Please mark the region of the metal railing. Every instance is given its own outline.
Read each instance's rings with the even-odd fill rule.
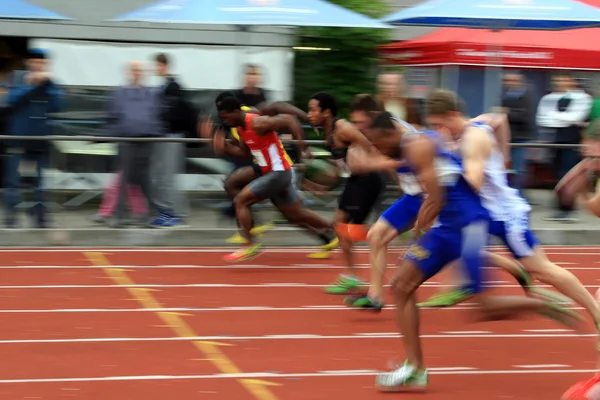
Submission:
[[[112,182],[117,150],[107,143],[117,144],[121,142],[172,142],[209,145],[212,139],[195,138],[151,137],[137,138],[94,135],[80,135],[24,136],[0,135],[0,141],[11,147],[13,141],[46,141],[55,143],[55,149],[51,153],[50,168],[46,169],[43,176],[47,184],[45,205],[60,219],[62,228],[86,228],[94,226],[89,219],[95,211],[90,206],[96,208],[106,186]],[[213,154],[210,146],[206,146],[201,156],[189,154],[187,160],[188,172],[182,178],[186,186],[183,191],[193,207],[191,225],[205,224],[203,215],[212,213],[214,220],[215,208],[220,208],[227,201],[222,185],[224,172],[217,172],[216,166],[226,163]],[[320,197],[306,195],[311,202],[309,206],[323,210],[333,210],[337,204],[337,195],[342,185]],[[512,143],[511,146],[521,148],[556,149],[582,149],[585,145],[578,144],[566,144],[544,143],[533,141],[529,143]],[[20,191],[22,196],[17,210],[28,212],[37,204],[32,184],[26,184]],[[398,197],[396,188],[390,187],[384,206]],[[323,140],[303,140],[306,145],[322,147],[327,143]],[[59,142],[81,142],[70,146],[58,146]],[[327,158],[329,153],[323,152],[315,156]],[[3,225],[3,214],[0,210],[0,230]],[[297,143],[297,140],[282,140],[283,143]],[[24,175],[25,181],[32,179],[31,175]],[[212,210],[208,213],[201,211],[207,208]],[[106,145],[94,146],[98,142]],[[219,221],[216,226],[221,226]]]
[[[167,142],[190,143],[211,143],[212,139],[198,138],[183,138],[161,137],[124,137],[102,136],[63,136],[59,135],[39,136],[24,136],[0,135],[0,141],[9,140],[17,140],[58,141],[113,142]],[[539,142],[533,140],[529,143],[510,143],[510,147],[521,148],[563,149],[585,148],[586,144],[563,144]],[[303,140],[304,143],[310,145],[323,145],[327,142],[323,140]],[[282,143],[297,143],[297,140],[281,140]]]

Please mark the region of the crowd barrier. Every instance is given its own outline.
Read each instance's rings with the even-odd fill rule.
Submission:
[[[48,195],[48,203],[54,211],[71,211],[83,208],[98,207],[104,190],[111,183],[118,168],[116,157],[118,142],[175,142],[205,145],[190,149],[186,155],[186,170],[179,177],[179,185],[194,207],[215,207],[227,201],[223,188],[223,180],[232,169],[231,163],[214,155],[210,145],[211,139],[162,137],[150,138],[127,138],[92,135],[15,136],[9,135],[0,135],[0,144],[9,141],[49,141],[53,144],[49,162],[44,171],[44,187]],[[308,204],[317,208],[334,209],[337,203],[337,196],[343,187],[343,178],[339,185],[318,197],[307,192]],[[35,205],[31,181],[35,175],[33,171],[22,173],[24,183],[21,189],[22,202],[19,208],[28,209]],[[533,142],[531,143],[511,143],[513,147],[546,149],[583,148],[582,144],[560,144]],[[313,156],[320,158],[327,158],[331,155],[324,149],[325,140],[307,140],[303,142],[311,147]],[[388,194],[390,199],[397,197],[397,188],[389,186]],[[5,178],[5,164],[0,162],[0,167],[3,171],[0,177]],[[281,140],[285,144],[296,144],[297,140]],[[3,179],[1,187],[5,187]]]

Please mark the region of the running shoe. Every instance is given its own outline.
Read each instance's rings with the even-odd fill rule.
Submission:
[[[307,258],[316,259],[328,259],[330,256],[332,251],[336,249],[339,245],[339,241],[338,237],[335,237],[328,243],[320,247],[320,250],[313,253],[308,254]]]
[[[565,307],[557,303],[549,300],[546,304],[548,309],[538,311],[539,314],[562,324],[574,330],[581,330],[581,323],[584,321],[580,314],[575,311]]]
[[[456,289],[440,293],[434,295],[424,302],[418,303],[417,306],[420,307],[425,307],[440,308],[453,306],[460,303],[465,301],[474,296],[474,295],[469,289]]]
[[[269,224],[260,225],[255,227],[250,231],[253,236],[260,237],[267,231],[273,228],[274,225],[271,223]],[[235,234],[226,240],[227,243],[232,244],[243,245],[249,243],[238,231]]]
[[[340,275],[336,281],[331,285],[325,288],[325,292],[329,294],[348,294],[359,289],[359,288],[365,284],[359,278],[344,275]]]
[[[600,353],[600,322],[599,322],[595,324],[596,328],[597,340],[597,352]]]
[[[384,305],[381,301],[373,299],[366,294],[359,294],[355,295],[351,295],[344,298],[344,304],[352,308],[360,309],[365,310],[370,310],[378,313],[382,311]]]
[[[249,245],[245,246],[233,253],[226,255],[223,259],[228,262],[234,262],[232,263],[246,261],[258,255],[261,245],[259,244],[255,244],[253,245]]]
[[[531,294],[544,299],[549,300],[561,305],[566,306],[570,306],[574,304],[573,300],[557,292],[543,288],[535,286],[530,286],[528,290],[527,289],[528,294]]]
[[[390,372],[383,372],[378,374],[376,378],[376,389],[382,392],[398,392],[421,391],[426,391],[428,384],[428,370],[423,370],[419,371],[415,367],[408,364],[408,360],[402,366],[395,370]]]

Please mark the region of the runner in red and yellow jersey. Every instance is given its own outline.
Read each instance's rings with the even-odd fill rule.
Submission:
[[[288,115],[262,116],[256,113],[242,112],[240,102],[234,97],[227,97],[218,104],[219,115],[224,124],[231,127],[236,127],[241,141],[232,143],[226,142],[223,130],[218,130],[214,136],[215,152],[226,153],[235,157],[246,157],[252,154],[260,170],[261,176],[252,181],[239,192],[234,200],[238,220],[247,243],[241,250],[226,257],[228,261],[241,261],[256,255],[260,245],[255,242],[255,236],[251,232],[253,224],[249,206],[269,198],[287,220],[292,223],[305,228],[311,232],[320,236],[326,231],[333,235],[333,224],[309,210],[304,209],[293,184],[292,163],[286,159],[284,150],[276,134],[276,130],[288,130],[296,136],[301,136],[302,128],[295,117]]]

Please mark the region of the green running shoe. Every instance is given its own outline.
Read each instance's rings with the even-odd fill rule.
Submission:
[[[583,319],[580,314],[573,310],[567,308],[553,301],[546,302],[547,309],[538,311],[538,313],[548,318],[567,326],[568,327],[575,330],[580,330]]]
[[[358,289],[365,284],[360,280],[360,279],[343,275],[340,275],[336,281],[331,285],[326,287],[325,292],[329,294],[348,294]]]
[[[370,310],[376,312],[381,312],[384,306],[382,302],[375,300],[371,298],[366,294],[360,294],[352,296],[348,296],[344,298],[344,302],[348,307],[366,310]]]
[[[461,303],[474,296],[470,290],[466,289],[457,289],[453,290],[437,294],[434,295],[424,302],[416,304],[419,307],[437,307],[435,308],[449,307]]]

